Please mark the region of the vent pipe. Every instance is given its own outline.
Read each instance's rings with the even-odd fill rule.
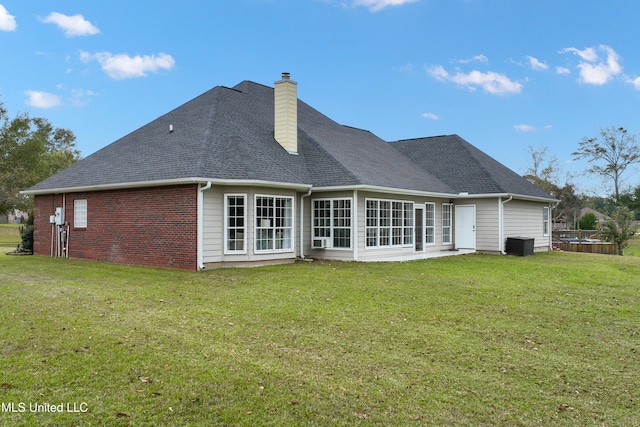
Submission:
[[[291,80],[289,72],[282,72],[282,80],[274,82],[274,122],[275,130],[274,135],[277,142],[286,150],[292,154],[297,154],[298,150],[297,101],[297,83]]]

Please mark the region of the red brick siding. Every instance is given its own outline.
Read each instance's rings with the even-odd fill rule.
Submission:
[[[158,187],[49,195],[39,195],[35,197],[34,221],[34,254],[50,256],[51,246],[51,226],[48,218],[55,212],[55,208],[65,206],[65,220],[71,223],[69,238],[69,258],[87,259],[117,263],[196,270],[197,263],[197,185],[180,185],[178,186]],[[74,228],[74,203],[76,199],[87,199],[87,228]]]

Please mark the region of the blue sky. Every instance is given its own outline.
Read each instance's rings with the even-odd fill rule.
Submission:
[[[588,164],[571,160],[581,138],[595,136],[601,127],[620,126],[640,135],[640,25],[640,2],[633,0],[510,0],[264,0],[102,1],[0,0],[0,97],[12,115],[23,112],[49,119],[56,126],[74,130],[78,147],[85,157],[216,85],[232,86],[246,79],[271,86],[286,70],[298,84],[298,97],[339,123],[372,131],[387,141],[456,133],[520,174],[525,172],[530,162],[527,147],[547,146],[562,168],[561,181],[569,174],[582,192],[604,194],[602,180],[577,176]],[[635,171],[626,175],[626,185],[640,186],[640,175]]]

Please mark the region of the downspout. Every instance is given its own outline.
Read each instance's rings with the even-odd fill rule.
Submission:
[[[299,227],[300,229],[299,233],[300,233],[299,239],[300,251],[300,259],[305,259],[304,252],[304,199],[310,196],[312,192],[312,188],[309,188],[308,192],[301,196],[300,207],[300,223]]]
[[[358,261],[358,233],[357,235],[358,227],[358,190],[354,190],[353,194],[354,196],[352,215],[353,243],[353,257],[354,261]]]
[[[561,201],[557,201],[553,206],[550,202],[549,207],[549,250],[553,252],[553,210],[556,209],[560,202]]]
[[[203,261],[204,237],[204,196],[203,192],[211,188],[213,182],[209,181],[203,186],[198,185],[197,208],[198,209],[197,216],[197,266],[198,270],[204,270],[205,268]]]
[[[509,198],[503,201],[501,197],[499,199],[499,213],[499,249],[500,253],[504,255],[506,254],[505,248],[504,235],[504,205],[512,200],[513,196],[509,194]]]

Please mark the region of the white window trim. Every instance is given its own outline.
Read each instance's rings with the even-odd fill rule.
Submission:
[[[442,203],[442,245],[453,245],[453,203]],[[449,217],[448,215],[449,225],[445,226],[445,206],[449,206]],[[445,229],[449,228],[449,234],[448,232],[449,240],[445,242]]]
[[[544,207],[543,208],[543,236],[547,238],[550,234],[550,223],[551,225],[550,216],[550,207],[546,206]]]
[[[315,217],[315,201],[326,201],[330,202],[330,208],[329,227],[321,227],[324,228],[329,228],[329,244],[328,248],[335,250],[349,251],[353,251],[353,244],[354,228],[353,211],[354,203],[353,198],[343,197],[338,197],[334,198],[320,198],[312,199],[311,206],[312,214],[311,221],[312,219],[311,227],[312,239],[321,238],[315,236],[315,230],[316,228],[314,223]],[[350,229],[349,247],[333,247],[334,238],[334,201],[349,200],[351,205],[350,207],[351,215],[350,219],[351,227],[335,227],[339,229],[346,228]]]
[[[87,228],[88,204],[87,199],[75,199],[74,202],[74,228]]]
[[[295,214],[295,198],[292,196],[288,196],[268,194],[254,194],[254,205],[253,209],[254,213],[253,223],[254,231],[254,236],[253,241],[254,251],[256,254],[285,253],[295,252],[295,225],[296,221]],[[291,227],[279,227],[282,228],[286,228],[291,230],[290,238],[291,248],[275,249],[276,236],[275,231],[272,239],[274,244],[272,249],[258,249],[258,229],[268,229],[270,228],[275,230],[275,225],[268,227],[258,227],[257,220],[258,222],[258,212],[257,199],[260,198],[287,199],[291,200]]]
[[[248,217],[247,194],[239,193],[224,193],[224,243],[223,252],[225,255],[242,254],[247,254],[247,225]],[[244,205],[244,226],[242,227],[243,235],[243,250],[234,250],[228,249],[228,244],[229,236],[228,232],[230,228],[229,224],[228,201],[230,197],[242,197]],[[232,227],[235,229],[240,229],[237,227]]]
[[[423,218],[424,226],[424,235],[423,237],[425,246],[436,246],[436,202],[426,202],[424,210],[424,220]],[[428,213],[427,207],[428,205],[432,206],[433,210],[433,217],[432,215],[433,222],[433,226],[427,226]],[[427,229],[431,228],[433,232],[433,242],[428,242],[426,237],[427,233]]]
[[[365,250],[372,250],[390,248],[414,248],[415,244],[414,240],[415,232],[415,202],[408,200],[385,199],[377,198],[365,198],[365,240],[364,242]],[[367,201],[377,201],[377,219],[375,228],[366,225],[367,217]],[[390,218],[389,216],[390,226],[380,227],[380,206],[381,202],[386,202],[390,203]],[[393,202],[402,204],[401,214],[402,226],[393,226]],[[376,228],[376,246],[367,246],[367,229]],[[380,245],[380,229],[389,229],[388,237],[389,241],[389,245]],[[399,228],[402,232],[400,237],[403,242],[399,244],[393,244],[393,228]],[[404,243],[405,234],[404,229],[410,227],[411,243]],[[409,218],[405,218],[405,204],[411,204],[411,214]],[[411,220],[411,225],[407,227],[405,223],[406,219]]]

